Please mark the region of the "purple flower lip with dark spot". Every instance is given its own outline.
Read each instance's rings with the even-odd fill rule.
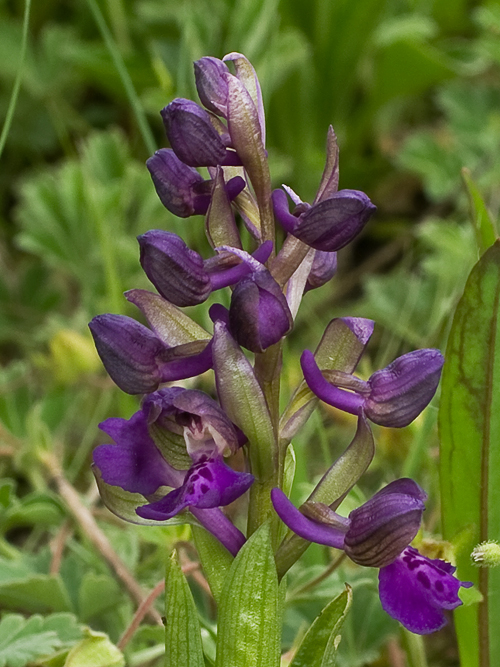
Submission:
[[[379,594],[384,610],[415,634],[426,634],[439,630],[447,623],[443,611],[453,609],[462,604],[458,594],[460,587],[470,587],[472,583],[460,581],[453,576],[455,568],[445,561],[429,559],[408,545],[418,532],[424,507],[425,493],[412,479],[399,479],[385,487],[359,508],[351,512],[348,519],[341,517],[324,505],[306,502],[303,513],[297,509],[280,489],[275,488],[271,493],[274,508],[284,523],[299,536],[307,540],[344,550],[349,557],[357,563],[364,566],[379,567]]]
[[[313,354],[306,349],[301,356],[301,364],[305,380],[312,391],[323,401],[337,408],[352,414],[359,414],[362,410],[370,420],[382,426],[401,428],[411,423],[429,403],[434,395],[438,385],[444,360],[440,351],[435,349],[424,349],[408,353],[398,358],[383,370],[376,371],[366,383],[353,376],[334,371],[327,371],[323,374],[317,365]]]
[[[199,391],[168,388],[148,397],[142,408],[129,419],[108,419],[99,426],[117,443],[98,446],[93,452],[94,463],[103,482],[121,488],[125,491],[142,495],[151,502],[137,507],[136,512],[141,518],[165,521],[191,507],[202,524],[205,515],[197,510],[211,510],[231,503],[248,490],[255,479],[250,473],[233,471],[223,460],[222,451],[227,449],[234,451],[238,445],[236,430],[223,411],[211,398]],[[171,410],[187,423],[184,427],[187,450],[193,462],[188,470],[177,470],[170,465],[154,442],[148,427],[148,416],[159,420],[159,428],[164,428],[165,424],[161,419],[163,410]],[[226,522],[226,531],[217,535],[234,556],[242,544],[243,537],[238,530]],[[165,486],[172,487],[172,491],[158,499],[159,489]],[[192,416],[188,419],[182,418],[187,414]]]
[[[325,199],[311,206],[303,203],[298,206],[294,214],[289,212],[287,196],[284,191],[279,189],[272,192],[272,199],[275,216],[284,229],[307,245],[319,250],[330,252],[338,251],[352,241],[362,230],[376,209],[366,194],[360,191],[352,190],[342,190]]]

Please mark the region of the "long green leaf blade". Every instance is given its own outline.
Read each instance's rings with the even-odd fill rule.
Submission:
[[[199,622],[196,607],[188,584],[174,552],[168,562],[166,577],[165,604],[166,621],[165,638],[165,667],[177,667],[184,665],[191,667],[205,667]]]
[[[254,533],[237,555],[226,579],[219,610],[216,667],[278,667],[280,663],[281,611],[280,597],[276,569],[270,541],[269,525],[265,524]]]
[[[314,621],[303,639],[290,667],[333,667],[340,638],[339,632],[352,603],[352,589],[346,584],[346,589],[326,606]]]
[[[497,536],[500,522],[500,371],[499,307],[500,303],[500,241],[497,241],[483,256],[472,270],[454,318],[446,353],[439,420],[441,443],[440,471],[441,479],[443,530],[446,539],[460,541],[461,550],[457,555],[458,574],[460,578],[472,581],[478,586],[484,598],[479,606],[461,607],[456,612],[456,622],[462,663],[468,667],[487,667],[500,664],[500,635],[496,630],[500,616],[500,569],[479,570],[471,565],[469,553],[478,542]]]

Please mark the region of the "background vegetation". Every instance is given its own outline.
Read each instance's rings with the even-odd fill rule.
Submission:
[[[339,137],[341,186],[364,190],[378,206],[378,213],[355,246],[340,253],[338,275],[330,285],[308,295],[285,354],[287,399],[299,378],[301,349],[315,346],[330,318],[353,314],[376,319],[376,333],[359,370],[364,377],[407,350],[425,346],[444,348],[454,307],[478,255],[469,213],[469,197],[479,190],[495,220],[500,209],[500,7],[497,1],[437,0],[168,0],[47,0],[33,3],[9,0],[0,5],[0,117],[7,119],[0,140],[0,524],[0,665],[89,665],[87,651],[98,648],[102,666],[123,664],[117,642],[130,667],[162,664],[161,597],[149,605],[149,613],[136,633],[132,622],[144,590],[159,596],[166,556],[177,542],[201,612],[207,656],[214,648],[214,607],[198,570],[188,528],[133,528],[118,521],[100,506],[89,465],[93,446],[103,440],[96,424],[108,416],[130,417],[138,401],[117,391],[100,366],[86,324],[100,312],[136,314],[121,296],[126,289],[149,286],[139,266],[136,235],[154,227],[181,232],[193,248],[206,251],[201,217],[179,222],[158,201],[143,161],[157,148],[166,144],[158,111],[176,96],[196,98],[191,62],[202,56],[241,51],[253,62],[261,81],[267,113],[269,154],[275,186],[286,182],[306,200],[312,200],[322,171],[327,127],[332,123]],[[334,570],[332,550],[313,546],[290,576],[290,599],[283,642],[285,651],[347,579],[354,586],[354,608],[344,627],[339,664],[347,666],[458,665],[453,627],[425,641],[403,633],[379,608],[375,574],[344,565]],[[418,421],[400,432],[377,430],[378,454],[364,487],[356,490],[358,501],[398,475],[412,476],[430,492],[422,539],[438,552],[440,529],[437,466],[436,408],[431,406]],[[300,500],[353,434],[353,421],[325,409],[322,418],[312,419],[294,443],[298,458],[295,500]],[[331,576],[316,579],[329,565]]]

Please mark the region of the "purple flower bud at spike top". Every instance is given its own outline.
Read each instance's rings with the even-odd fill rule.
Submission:
[[[336,273],[337,269],[337,252],[327,252],[316,250],[314,257],[312,266],[306,283],[305,292],[318,288],[330,281]]]
[[[124,391],[131,394],[147,393],[156,390],[161,380],[161,373],[160,368],[165,352],[169,349],[148,329],[131,318],[119,315],[105,314],[96,317],[88,324],[93,336],[97,351],[108,373],[114,382]]]
[[[290,214],[286,194],[281,190],[275,190],[272,194],[272,201],[276,217],[285,230],[306,244],[318,250],[329,252],[338,251],[352,241],[362,230],[376,208],[364,193],[356,190],[342,190],[312,206],[306,205],[299,205],[297,214]]]
[[[203,57],[194,63],[195,78],[198,94],[203,105],[212,112],[223,117],[227,117],[227,107],[228,87],[226,79],[223,75],[229,73],[228,67],[222,60],[212,57]]]
[[[143,269],[148,277],[160,294],[170,302],[178,306],[191,306],[204,302],[213,290],[201,256],[196,252],[188,248],[184,241],[174,233],[161,230],[151,230],[138,237],[140,248],[140,261]]]
[[[156,191],[162,203],[170,212],[179,217],[184,218],[194,215],[203,215],[207,212],[210,202],[210,191],[211,185],[209,181],[205,181],[195,169],[181,162],[171,149],[159,149],[146,163],[147,167],[150,172]]]
[[[221,137],[212,124],[208,112],[191,100],[177,98],[161,111],[166,133],[172,148],[179,159],[190,167],[215,166],[225,163],[226,155],[226,147]]]
[[[453,609],[462,604],[458,596],[459,587],[470,587],[472,583],[459,581],[452,576],[456,569],[447,562],[427,558],[408,545],[417,531],[423,509],[425,494],[412,480],[402,479],[389,484],[365,504],[351,513],[346,526],[341,525],[345,522],[340,516],[334,525],[313,520],[300,512],[280,489],[272,489],[271,496],[274,508],[284,523],[299,536],[307,540],[345,550],[348,556],[353,554],[355,561],[366,566],[381,566],[379,573],[379,593],[383,609],[415,634],[425,634],[439,630],[446,622],[442,609]],[[380,536],[383,544],[377,544]],[[411,526],[404,525],[407,519]]]
[[[313,354],[307,350],[302,354],[301,364],[305,379],[309,387],[321,400],[348,413],[357,414],[362,410],[370,420],[382,426],[397,428],[405,427],[413,421],[430,402],[437,388],[444,360],[439,350],[425,349],[409,353],[398,358],[386,368],[374,373],[366,383],[353,376],[325,371],[328,376],[333,378],[331,383],[326,379],[316,364]],[[336,385],[347,387],[355,391],[347,391]]]

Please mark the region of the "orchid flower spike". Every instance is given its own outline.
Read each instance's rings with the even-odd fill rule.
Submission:
[[[453,575],[455,568],[443,560],[426,558],[409,545],[419,530],[426,497],[425,493],[412,479],[399,479],[387,485],[363,505],[350,513],[347,519],[338,515],[330,507],[317,503],[306,503],[299,512],[280,489],[275,488],[271,493],[274,508],[284,523],[299,536],[307,540],[341,549],[355,562],[364,566],[379,568],[379,593],[382,606],[386,612],[415,634],[427,634],[439,630],[447,623],[443,610],[451,610],[462,604],[458,594],[460,587],[469,588],[473,583],[459,581]]]

